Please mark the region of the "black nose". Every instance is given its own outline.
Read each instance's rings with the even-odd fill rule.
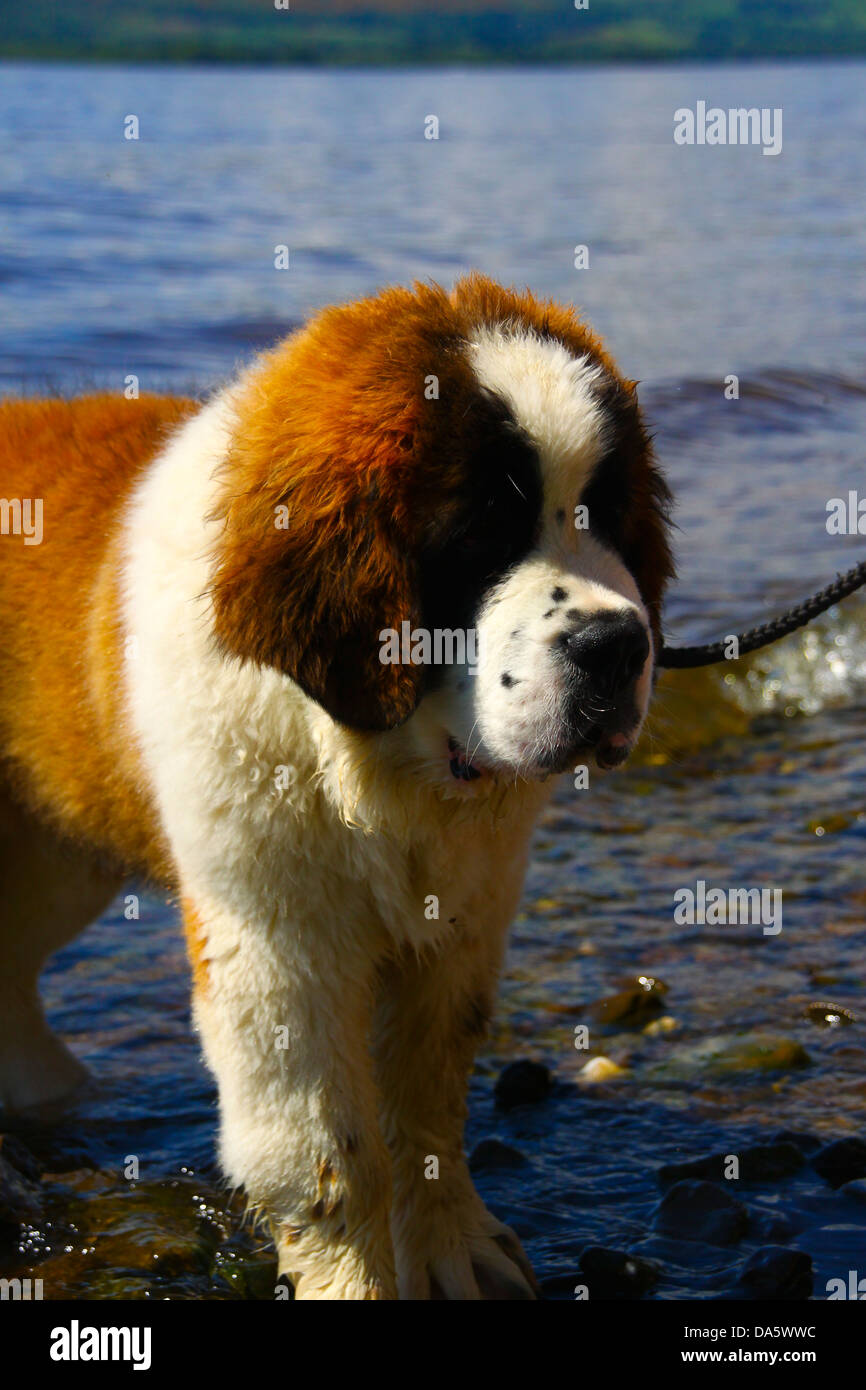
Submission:
[[[648,637],[644,626],[632,611],[594,614],[584,619],[576,630],[563,634],[562,639],[567,655],[579,675],[590,679],[597,685],[613,693],[621,692],[639,677],[650,650]]]

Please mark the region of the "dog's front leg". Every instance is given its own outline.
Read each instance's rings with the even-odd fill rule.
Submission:
[[[408,951],[384,974],[373,1041],[382,1100],[383,1122],[393,1161],[394,1196],[391,1216],[401,1299],[533,1299],[538,1287],[517,1236],[484,1207],[472,1181],[462,1148],[468,1078],[492,1010],[501,957],[501,934],[493,938],[457,931],[433,951],[420,955]]]
[[[368,943],[354,940],[350,924],[336,949],[333,935],[273,916],[247,919],[196,899],[184,904],[185,925],[194,972],[194,1014],[208,1060],[219,1084],[222,1164],[231,1182],[244,1188],[252,1208],[267,1216],[278,1251],[280,1273],[289,1276],[298,1299],[387,1299],[397,1297],[389,1218],[391,1187],[390,1159],[380,1131],[368,1039],[372,973],[376,967]]]

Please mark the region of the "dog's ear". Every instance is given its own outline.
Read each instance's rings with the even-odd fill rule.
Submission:
[[[222,474],[211,590],[217,639],[226,653],[282,671],[340,722],[361,730],[387,730],[408,718],[422,695],[423,666],[382,662],[383,630],[422,623],[416,538],[418,516],[430,515],[431,497],[417,497],[419,406],[406,392],[388,394],[389,374],[377,363],[365,364],[366,337],[344,346],[345,315],[330,309],[301,334],[274,352],[234,406],[234,427]],[[334,360],[335,343],[346,352],[341,362]]]
[[[419,699],[423,667],[381,661],[384,629],[400,631],[402,622],[421,623],[413,559],[397,539],[375,500],[358,496],[327,507],[302,484],[294,486],[281,502],[272,502],[264,493],[238,496],[225,508],[225,529],[218,548],[212,590],[217,638],[226,653],[279,670],[290,677],[335,719],[360,730],[384,730],[400,724],[412,713]]]
[[[469,367],[449,343],[451,309],[442,290],[416,286],[414,291],[395,288],[354,304],[325,309],[265,357],[232,397],[230,437],[215,516],[222,523],[215,547],[211,589],[217,638],[225,651],[286,673],[337,720],[357,729],[385,730],[410,717],[423,692],[425,666],[381,661],[383,631],[422,625],[421,558],[434,550],[455,520],[465,465],[440,446],[465,398]],[[432,362],[437,364],[442,400],[428,401],[424,388]]]

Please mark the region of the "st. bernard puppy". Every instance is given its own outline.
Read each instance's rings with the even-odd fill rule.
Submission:
[[[668,492],[655,466],[634,390],[575,312],[471,275],[449,293],[436,286],[391,289],[355,304],[326,309],[204,405],[168,397],[6,401],[0,408],[0,490],[7,505],[42,502],[41,544],[8,528],[0,538],[0,1100],[11,1110],[58,1098],[79,1084],[84,1069],[46,1025],[36,981],[44,960],[103,910],[132,873],[162,885],[180,901],[193,971],[195,1022],[219,1086],[223,1170],[270,1223],[280,1262],[299,1299],[532,1298],[535,1280],[515,1235],[485,1208],[472,1185],[462,1147],[468,1073],[492,1012],[507,927],[520,897],[532,829],[556,774],[594,757],[600,768],[622,763],[638,736],[650,696],[663,590],[672,570],[667,538]]]

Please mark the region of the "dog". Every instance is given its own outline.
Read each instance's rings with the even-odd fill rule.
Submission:
[[[141,875],[177,897],[193,975],[193,1018],[219,1089],[221,1166],[267,1223],[296,1299],[533,1298],[538,1289],[517,1237],[483,1206],[469,1175],[462,1142],[468,1077],[492,1012],[508,925],[519,900],[532,829],[559,772],[579,766],[616,767],[634,747],[650,703],[664,589],[672,574],[668,490],[654,458],[635,391],[576,312],[474,274],[447,290],[425,283],[323,310],[204,404],[157,396],[5,401],[0,408],[0,463],[5,501],[43,502],[41,543],[10,533],[0,538],[0,865],[4,922],[0,940],[0,1098],[9,1111],[57,1100],[82,1082],[82,1067],[46,1024],[36,985],[45,958],[105,909],[130,875]]]

